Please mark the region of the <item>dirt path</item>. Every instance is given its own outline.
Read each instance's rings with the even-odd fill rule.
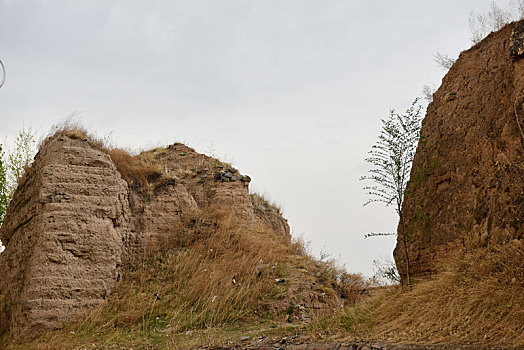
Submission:
[[[451,350],[455,349],[464,350],[502,350],[517,349],[512,347],[479,345],[453,344],[437,344],[433,345],[411,344],[391,344],[376,342],[332,342],[310,342],[306,339],[298,337],[284,337],[278,338],[266,337],[262,337],[255,339],[246,339],[242,341],[218,347],[202,347],[198,349],[216,350],[229,349],[275,349],[298,350],[422,350],[426,349],[431,350]]]

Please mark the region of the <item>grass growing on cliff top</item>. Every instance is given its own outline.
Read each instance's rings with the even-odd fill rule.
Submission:
[[[128,184],[128,185],[139,193],[147,196],[151,196],[156,184],[169,177],[155,157],[155,155],[163,151],[165,149],[160,147],[150,151],[145,151],[133,155],[129,151],[116,147],[110,142],[108,137],[102,138],[89,131],[78,121],[71,119],[67,119],[52,128],[48,138],[42,142],[45,143],[51,137],[57,135],[63,135],[71,138],[85,141],[109,155],[122,177]]]
[[[282,207],[276,202],[270,199],[269,195],[268,195],[264,193],[260,194],[261,193],[252,193],[250,194],[252,202],[252,203],[255,209],[258,210],[264,211],[268,209],[273,211],[278,214],[282,215],[283,211],[282,212]]]
[[[160,164],[155,158],[152,152],[143,152],[137,155],[133,156],[123,149],[114,148],[106,151],[122,176],[128,183],[131,188],[136,189],[146,189],[165,175],[163,169]]]

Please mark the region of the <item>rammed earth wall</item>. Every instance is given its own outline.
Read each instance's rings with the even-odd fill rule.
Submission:
[[[448,252],[464,247],[471,247],[513,239],[522,239],[524,231],[524,136],[518,124],[524,125],[524,60],[520,58],[524,36],[524,22],[509,24],[463,53],[446,75],[432,102],[428,107],[404,202],[403,214],[406,219],[411,272],[415,277],[431,273]],[[404,275],[406,271],[400,230],[395,255],[397,266]]]
[[[48,330],[58,328],[78,314],[92,309],[105,300],[120,277],[124,262],[148,251],[155,250],[167,242],[176,242],[177,235],[182,235],[193,213],[199,210],[222,210],[232,213],[240,225],[253,225],[266,228],[289,239],[289,227],[280,214],[267,205],[254,205],[248,189],[250,178],[242,175],[236,170],[181,144],[176,144],[154,155],[164,170],[164,176],[145,194],[130,188],[107,153],[91,142],[62,135],[55,135],[44,142],[32,165],[23,178],[8,209],[5,222],[0,230],[0,239],[6,247],[0,258],[0,333],[9,329],[16,338],[21,339],[37,336]]]

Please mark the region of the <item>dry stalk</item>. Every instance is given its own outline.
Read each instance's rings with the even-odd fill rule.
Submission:
[[[518,115],[516,105],[516,101],[514,104],[514,111],[517,124],[519,128],[520,133],[523,140],[524,140],[524,133],[522,129],[521,124],[520,124]]]

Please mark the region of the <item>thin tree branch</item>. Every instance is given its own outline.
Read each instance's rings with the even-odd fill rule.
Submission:
[[[522,138],[524,141],[524,133],[522,129],[521,124],[520,124],[518,115],[516,106],[516,102],[515,100],[514,107],[514,111],[517,124]]]

